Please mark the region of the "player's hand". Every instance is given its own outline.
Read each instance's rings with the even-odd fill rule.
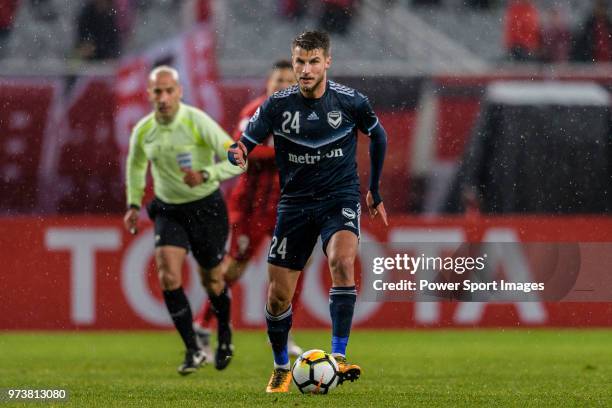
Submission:
[[[185,184],[189,185],[192,188],[197,186],[203,183],[207,180],[206,172],[199,171],[195,171],[191,169],[187,168],[181,168],[181,170],[184,174],[183,180]]]
[[[237,165],[243,169],[246,167],[247,153],[247,149],[245,145],[241,141],[237,141],[237,143],[233,144],[228,151],[228,157],[233,164]]]
[[[388,226],[388,220],[385,208],[381,198],[377,195],[379,199],[376,204],[373,194],[369,190],[366,196],[366,202],[368,209],[369,214],[371,219],[373,219],[380,215],[385,226]]]
[[[123,220],[126,230],[130,232],[130,234],[135,235],[138,233],[138,226],[139,210],[135,208],[130,208],[126,213]]]

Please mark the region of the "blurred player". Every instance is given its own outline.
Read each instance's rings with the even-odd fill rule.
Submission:
[[[273,138],[271,134],[263,144],[249,156],[249,166],[247,172],[241,177],[232,191],[229,202],[231,232],[229,256],[224,259],[227,264],[225,279],[227,284],[231,285],[243,275],[250,260],[265,238],[272,237],[276,216],[276,208],[280,193],[278,182],[278,175],[274,158]],[[234,133],[234,139],[238,140],[255,111],[269,96],[296,83],[295,75],[292,70],[291,62],[287,60],[278,60],[272,67],[266,83],[266,93],[248,103],[241,111],[239,124]],[[212,316],[210,302],[206,302],[194,320],[194,329],[205,351],[210,350],[210,332],[208,325]],[[299,356],[303,351],[290,337],[288,348],[290,356]]]
[[[229,363],[233,353],[230,324],[230,300],[223,277],[224,248],[228,233],[228,220],[226,206],[219,189],[219,182],[242,173],[226,160],[226,151],[233,141],[207,114],[181,102],[182,92],[177,71],[166,65],[154,69],[149,75],[148,96],[155,110],[136,125],[131,135],[126,174],[128,210],[124,218],[125,227],[132,233],[137,233],[139,212],[145,186],[147,165],[151,161],[155,197],[146,209],[155,226],[155,259],[164,299],[170,315],[186,347],[185,361],[177,368],[182,376],[194,372],[206,358],[205,354],[198,346],[192,324],[192,312],[182,287],[181,271],[189,248],[198,262],[203,284],[211,300],[218,323],[218,346],[215,358],[215,368],[223,370]],[[221,160],[215,164],[215,156]]]
[[[370,136],[370,183],[366,201],[370,217],[379,217],[387,226],[387,217],[378,188],[386,149],[386,133],[371,108],[367,97],[353,89],[328,80],[326,73],[331,64],[329,36],[324,32],[308,31],[299,35],[292,43],[292,66],[299,84],[274,94],[255,112],[241,138],[227,153],[231,162],[245,167],[248,153],[273,133],[281,190],[275,229],[268,256],[269,270],[269,284],[266,311],[267,331],[274,353],[274,370],[267,387],[266,392],[287,392],[291,381],[287,344],[288,334],[292,324],[292,299],[299,276],[320,235],[331,273],[332,285],[329,294],[330,313],[332,324],[332,353],[339,363],[340,383],[357,380],[361,373],[361,367],[347,362],[346,353],[356,298],[354,264],[358,248],[360,205],[360,193],[356,161],[357,129]]]

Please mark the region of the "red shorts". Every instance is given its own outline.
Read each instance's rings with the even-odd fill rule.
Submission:
[[[230,230],[231,234],[229,254],[233,258],[239,261],[247,261],[251,259],[255,253],[265,241],[266,245],[272,234],[275,226],[276,214],[273,213],[264,218],[260,217],[252,217],[246,216],[242,218],[237,222],[231,224]]]
[[[276,170],[270,170],[244,174],[232,191],[230,197],[230,231],[231,237],[229,255],[233,258],[240,261],[248,261],[260,247],[266,241],[271,237],[275,227],[277,203],[280,195]]]

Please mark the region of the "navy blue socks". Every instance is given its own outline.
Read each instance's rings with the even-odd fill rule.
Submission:
[[[355,286],[349,286],[345,287],[332,287],[329,292],[330,306],[330,312],[332,324],[332,355],[340,355],[345,356],[352,323],[353,314],[356,300],[356,290]]]
[[[274,355],[274,364],[275,368],[280,368],[289,369],[290,367],[287,346],[288,337],[292,324],[292,308],[290,304],[288,309],[279,315],[275,316],[269,313],[266,306],[265,316],[266,314],[267,331]]]

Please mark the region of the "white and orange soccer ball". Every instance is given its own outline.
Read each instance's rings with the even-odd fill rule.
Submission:
[[[333,356],[322,350],[314,349],[305,352],[297,358],[292,367],[292,377],[295,384],[302,393],[323,394],[327,394],[329,391],[337,386],[339,378],[338,365]]]

